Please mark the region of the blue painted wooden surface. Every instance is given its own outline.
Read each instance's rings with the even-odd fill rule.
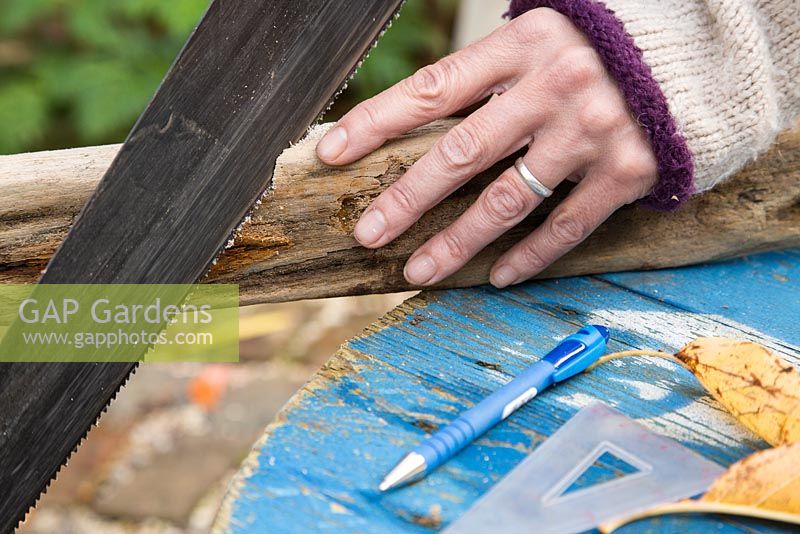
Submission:
[[[238,533],[263,532],[429,532],[447,525],[584,405],[598,399],[725,466],[766,445],[742,427],[713,400],[687,371],[669,362],[639,359],[617,360],[547,391],[420,483],[382,495],[375,490],[382,476],[401,456],[427,434],[491,392],[585,322],[598,322],[612,328],[611,351],[639,348],[675,350],[695,336],[716,335],[753,339],[771,348],[796,365],[800,365],[800,250],[764,254],[721,264],[644,273],[630,273],[535,282],[501,292],[487,287],[426,293],[395,310],[360,337],[349,341],[290,403],[255,448],[232,487],[218,522],[219,530]],[[717,516],[675,516],[634,523],[622,532],[729,532],[782,531],[779,525]],[[596,471],[595,480],[602,480],[620,468],[610,464]]]

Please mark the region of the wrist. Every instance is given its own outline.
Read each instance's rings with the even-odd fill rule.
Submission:
[[[641,203],[653,208],[666,211],[675,209],[695,192],[693,157],[686,140],[679,130],[675,119],[670,111],[667,99],[633,38],[627,33],[623,24],[605,5],[595,0],[512,0],[508,14],[512,19],[532,9],[544,7],[556,10],[570,19],[594,46],[610,74],[614,77],[625,98],[631,112],[645,132],[657,161],[658,181],[651,193]]]

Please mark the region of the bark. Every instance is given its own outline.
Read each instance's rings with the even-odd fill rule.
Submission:
[[[378,250],[362,249],[352,237],[353,226],[368,203],[406,171],[453,122],[441,121],[408,134],[352,165],[336,169],[322,165],[314,155],[315,135],[284,152],[278,161],[272,186],[229,247],[203,281],[240,284],[244,304],[407,290],[412,288],[402,277],[403,264],[416,247],[452,221],[472,203],[484,186],[512,164],[509,158],[481,174],[425,215],[414,227],[390,245]],[[658,213],[632,206],[621,209],[582,244],[542,274],[545,278],[626,270],[671,267],[733,257],[759,251],[800,246],[800,130],[784,133],[774,148],[717,189],[692,199],[677,213]],[[0,283],[34,283],[118,150],[115,145],[0,157],[0,182],[4,193],[0,201]],[[493,260],[542,221],[568,190],[564,186],[527,219],[481,253],[457,274],[444,281],[440,287],[461,287],[485,283]]]

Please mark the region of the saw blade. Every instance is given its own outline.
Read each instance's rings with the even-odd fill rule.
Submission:
[[[40,283],[192,283],[199,280],[269,184],[276,158],[286,147],[300,139],[330,105],[396,15],[405,0],[214,0],[172,67],[44,273]],[[0,532],[12,531],[85,436],[134,369],[135,363],[0,363]]]

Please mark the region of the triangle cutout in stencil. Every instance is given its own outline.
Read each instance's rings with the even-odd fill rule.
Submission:
[[[582,473],[578,473],[574,480],[571,483],[556,499],[567,497],[591,487],[600,486],[618,480],[622,478],[642,472],[640,466],[635,465],[616,455],[613,450],[598,449],[596,457],[591,464]]]
[[[690,497],[705,491],[724,469],[675,441],[655,433],[631,419],[601,403],[596,403],[582,409],[526,458],[446,530],[445,534],[482,534],[486,532],[501,532],[511,534],[582,532],[613,518],[664,503]],[[630,474],[584,487],[572,487],[603,454],[610,454],[634,471]]]

